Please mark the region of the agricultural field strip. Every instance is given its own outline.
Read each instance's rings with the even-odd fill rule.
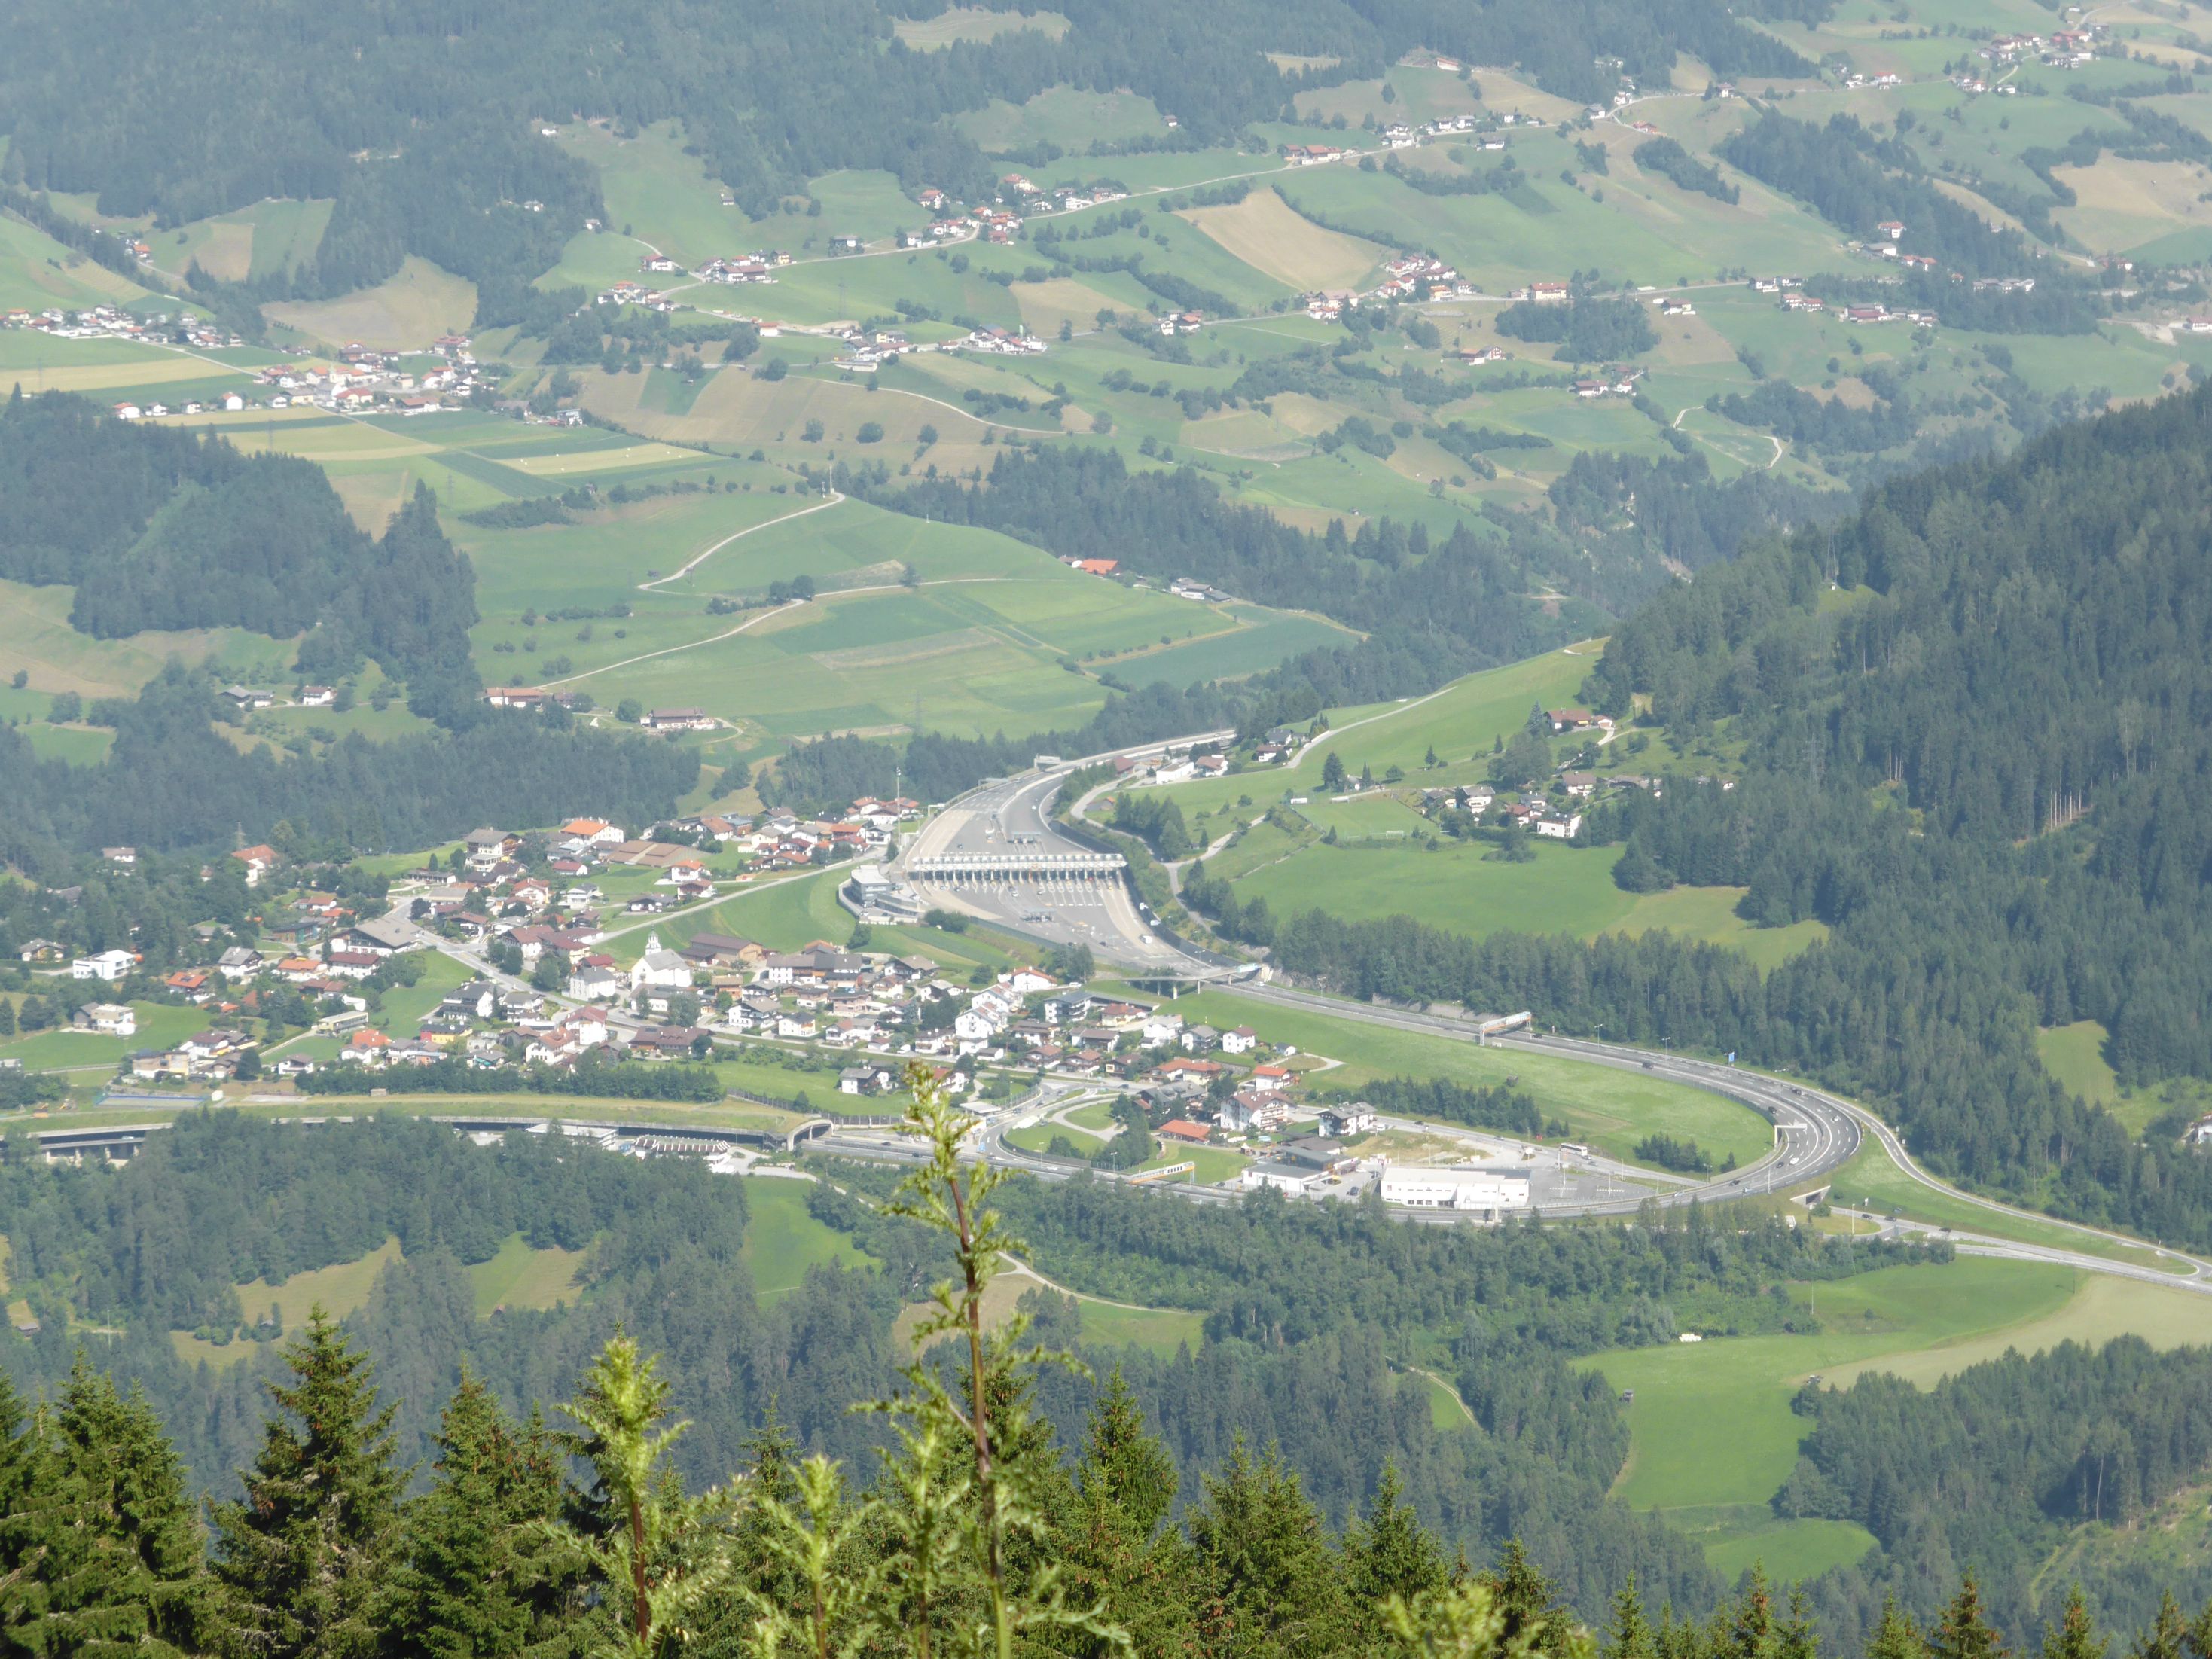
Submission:
[[[548,688],[572,684],[639,663],[717,643],[743,633],[757,623],[809,600],[793,600],[787,605],[764,610],[735,627],[707,638],[638,655],[542,684]],[[1006,576],[981,575],[940,578],[915,583],[916,587],[1000,584],[1022,580]],[[869,594],[907,591],[903,583],[888,583],[826,591],[822,597],[841,599]]]
[[[713,544],[669,575],[638,584],[638,591],[649,592],[687,576],[699,565],[732,543],[753,533],[833,507],[848,498],[833,489],[828,498],[812,505],[740,530]]]

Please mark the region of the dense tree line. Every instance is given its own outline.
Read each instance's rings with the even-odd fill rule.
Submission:
[[[550,823],[575,811],[580,798],[621,820],[650,822],[669,816],[699,775],[696,752],[576,726],[557,706],[544,716],[492,711],[474,702],[453,712],[465,728],[375,743],[349,733],[319,756],[278,758],[260,744],[243,752],[216,730],[226,711],[208,674],[172,665],[133,701],[102,707],[117,735],[106,759],[90,766],[41,759],[21,732],[0,730],[0,788],[11,807],[0,829],[0,850],[17,866],[44,871],[68,869],[76,853],[123,842],[156,851],[234,847],[239,833],[265,841],[287,826],[302,838],[368,851],[416,848],[453,839],[487,820],[528,824]]]
[[[1875,1627],[1884,1596],[1925,1608],[1948,1593],[1947,1563],[1975,1563],[1991,1611],[2017,1629],[2051,1593],[2035,1582],[2036,1571],[2085,1522],[2132,1528],[2193,1480],[2211,1448],[2212,1405],[2203,1355],[2186,1350],[2156,1353],[2131,1336],[2094,1351],[2070,1343],[2026,1358],[2015,1352],[1971,1367],[1924,1391],[1889,1374],[1865,1374],[1844,1389],[1806,1388],[1796,1405],[1812,1422],[1794,1473],[1771,1500],[1778,1516],[1851,1519],[1874,1534],[1882,1547],[1875,1571],[1838,1575],[1814,1588],[1814,1600],[1831,1628]],[[2151,1559],[2135,1552],[2106,1552],[2077,1561],[2097,1605],[2131,1622],[2152,1624],[2166,1588]]]
[[[1781,378],[1760,380],[1751,392],[1710,395],[1705,407],[1741,425],[1771,429],[1796,444],[1827,454],[1872,453],[1910,444],[1919,428],[1909,394],[1878,370],[1869,370],[1882,394],[1870,405],[1858,408],[1838,398],[1820,398]]]
[[[1178,802],[1164,793],[1122,792],[1114,798],[1111,827],[1142,839],[1158,857],[1172,860],[1188,857],[1196,848]]]
[[[1516,605],[1518,579],[1492,544],[1462,527],[1433,547],[1426,528],[1381,519],[1348,534],[1340,520],[1320,534],[1287,527],[1267,511],[1227,502],[1212,483],[1191,469],[1133,471],[1115,450],[1056,449],[999,458],[982,488],[943,478],[887,496],[884,503],[935,520],[973,523],[1030,541],[1064,557],[1117,557],[1126,568],[1158,578],[1188,577],[1259,603],[1316,611],[1364,631],[1402,627],[1421,616],[1431,629],[1451,629],[1490,655],[1541,648],[1544,619]]]
[[[1658,341],[1644,309],[1633,300],[1611,300],[1582,297],[1564,305],[1522,300],[1499,311],[1495,323],[1498,332],[1507,337],[1559,344],[1563,356],[1571,362],[1588,363],[1630,357],[1650,349]]]
[[[1697,160],[1674,139],[1663,137],[1645,140],[1631,153],[1638,169],[1666,177],[1681,189],[1706,195],[1731,206],[1738,202],[1740,192],[1711,164]]]
[[[1853,503],[1846,491],[1817,489],[1778,479],[1769,471],[1752,471],[1724,483],[1715,482],[1704,452],[1656,459],[1620,452],[1581,451],[1547,491],[1560,527],[1577,538],[1633,536],[1673,564],[1694,571],[1734,556],[1747,544],[1799,526],[1825,524],[1846,515]]]
[[[0,572],[21,582],[75,584],[71,625],[100,638],[147,630],[236,626],[282,639],[305,633],[301,672],[336,680],[374,656],[392,677],[410,681],[415,710],[445,725],[470,718],[479,690],[466,632],[476,620],[473,570],[439,529],[434,498],[422,486],[379,538],[357,530],[319,467],[292,457],[246,457],[219,435],[120,421],[86,399],[57,392],[27,398],[18,386],[0,412]]]
[[[1920,176],[1917,159],[1901,138],[1879,140],[1852,116],[1838,114],[1822,127],[1770,112],[1723,142],[1718,153],[1733,166],[1805,202],[1843,231],[1868,241],[1876,240],[1883,221],[1896,220],[1905,226],[1899,246],[1935,257],[1942,265],[1969,276],[2026,274],[2033,254],[2021,233],[1996,230],[1971,210],[1951,200]]]
[[[709,1067],[641,1062],[614,1062],[558,1068],[538,1065],[481,1067],[450,1059],[413,1069],[393,1080],[403,1092],[490,1095],[519,1092],[585,1098],[714,1103],[726,1097],[716,1074]],[[302,1094],[357,1095],[362,1080],[336,1068],[307,1074],[296,1080]]]
[[[592,167],[538,134],[541,120],[608,118],[622,133],[672,118],[750,215],[763,217],[820,174],[849,167],[890,171],[909,191],[931,183],[974,198],[991,192],[994,167],[947,118],[1000,98],[1017,104],[1054,84],[1103,92],[1128,88],[1179,117],[1181,143],[1231,143],[1306,85],[1375,75],[1411,47],[1428,45],[1476,62],[1518,63],[1547,89],[1584,101],[1610,95],[1613,72],[1592,64],[1594,41],[1638,75],[1662,78],[1680,50],[1724,73],[1804,74],[1804,60],[1711,0],[1586,0],[1569,18],[1488,0],[1474,7],[1425,0],[1379,12],[1314,0],[1287,7],[1237,0],[1199,16],[1165,0],[1081,0],[1062,39],[1026,30],[932,52],[911,51],[894,37],[893,15],[929,9],[850,0],[805,0],[763,19],[690,3],[645,20],[617,10],[549,19],[517,0],[492,0],[457,16],[423,0],[388,0],[368,16],[337,18],[294,0],[266,0],[250,27],[207,27],[146,0],[104,0],[92,17],[53,3],[25,10],[0,79],[0,130],[9,134],[6,179],[31,191],[95,191],[101,212],[172,226],[270,198],[336,198],[321,243],[304,269],[245,285],[256,298],[338,291],[391,276],[409,253],[434,261],[478,285],[480,321],[552,326],[529,282],[555,264],[563,243],[605,210]],[[1332,69],[1284,75],[1265,54],[1289,51],[1334,60]],[[210,119],[204,91],[218,84],[240,90]],[[86,101],[73,88],[130,88],[128,98]]]
[[[1572,1132],[1572,1126],[1563,1119],[1546,1119],[1534,1097],[1508,1085],[1466,1085],[1450,1079],[1395,1077],[1376,1079],[1358,1091],[1361,1097],[1383,1112],[1456,1122],[1536,1139],[1564,1137]]]
[[[1872,492],[1854,520],[1756,550],[1658,599],[1616,631],[1588,690],[1596,708],[1625,717],[1638,697],[1686,741],[1725,718],[1748,746],[1748,775],[1734,791],[1675,784],[1594,830],[1626,838],[1638,870],[1748,888],[1742,913],[1761,925],[1820,919],[1829,938],[1763,976],[1735,954],[1657,935],[1580,942],[1498,933],[1478,945],[1409,919],[1350,922],[1316,913],[1276,922],[1277,963],[1356,994],[1533,1010],[1559,1024],[1802,1068],[1886,1104],[1919,1153],[1948,1173],[2064,1212],[2197,1245],[2212,1239],[2212,1164],[2179,1144],[2180,1117],[2164,1115],[2140,1140],[2106,1112],[2066,1094],[2039,1063],[2034,1028],[2087,1018],[2106,1024],[2112,1062],[2131,1083],[2212,1073],[2200,1009],[2212,1000],[2212,943],[2203,898],[2212,862],[2195,793],[2209,762],[2198,709],[2212,623],[2196,551],[2212,509],[2212,400],[2203,390],[2048,434],[2014,455],[1900,478]]]

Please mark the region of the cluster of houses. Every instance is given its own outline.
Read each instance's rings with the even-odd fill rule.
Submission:
[[[1168,744],[1155,756],[1117,755],[1111,763],[1117,785],[1123,787],[1164,786],[1228,775],[1230,757],[1212,744]]]
[[[434,362],[413,363],[352,342],[341,350],[336,363],[301,366],[275,365],[259,370],[254,378],[262,399],[271,410],[304,404],[341,413],[395,412],[416,415],[462,405],[481,386],[468,340],[458,336],[444,338]]]
[[[1996,36],[1977,50],[1978,56],[1994,64],[2010,65],[2033,57],[2047,67],[2067,70],[2085,66],[2094,60],[2094,40],[2102,26],[2087,21],[2078,28],[2054,30],[2047,38],[2031,33],[2009,33]]]
[[[1571,386],[1572,394],[1578,398],[1593,398],[1607,396],[1634,397],[1637,382],[1642,378],[1643,370],[1632,367],[1605,368],[1597,376],[1579,378],[1574,380]]]
[[[116,338],[164,343],[178,341],[201,349],[235,348],[245,344],[242,337],[197,318],[175,319],[167,312],[140,316],[111,305],[81,310],[11,308],[0,314],[0,327],[36,331],[60,339]]]
[[[1002,326],[993,325],[976,329],[960,339],[948,343],[944,349],[1010,356],[1042,355],[1047,349],[1046,341],[1023,330],[1009,330]]]
[[[1475,291],[1472,283],[1439,258],[1408,252],[1394,257],[1384,265],[1384,280],[1376,290],[1377,297],[1384,300],[1416,298],[1433,301],[1471,297]]]
[[[636,307],[666,313],[674,312],[675,303],[662,291],[628,279],[618,279],[608,288],[595,294],[593,303],[598,306]]]
[[[1012,191],[1022,214],[1032,216],[1055,212],[1079,211],[1126,199],[1128,192],[1117,183],[1104,180],[1088,183],[1070,182],[1042,188],[1020,174],[1008,174],[1000,181],[1006,191]],[[970,216],[988,225],[988,218],[980,209]]]
[[[1832,306],[1802,292],[1801,276],[1754,276],[1749,284],[1756,292],[1778,295],[1778,307],[1789,312],[1817,316],[1832,313],[1849,325],[1866,325],[1897,322],[1933,327],[1937,322],[1936,313],[1919,307],[1895,310],[1881,302]],[[1871,246],[1912,268],[1934,269],[1934,261],[1921,256],[1897,254],[1893,238]],[[1890,221],[1881,228],[1887,236],[1903,234],[1903,225]],[[1871,251],[1852,243],[1854,250]]]
[[[1461,811],[1501,826],[1516,825],[1545,839],[1571,841],[1580,833],[1583,811],[1602,790],[1615,793],[1634,788],[1658,796],[1662,787],[1658,779],[1634,774],[1597,774],[1562,766],[1549,783],[1517,793],[1501,792],[1483,782],[1422,789],[1421,811],[1433,818],[1448,811]],[[1612,719],[1576,708],[1545,710],[1546,720],[1553,734],[1610,733],[1615,726]]]

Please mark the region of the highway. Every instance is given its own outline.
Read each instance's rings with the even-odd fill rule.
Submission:
[[[1958,1189],[1923,1170],[1891,1127],[1866,1107],[1826,1091],[1726,1064],[1601,1041],[1533,1034],[1488,1037],[1487,1043],[1637,1072],[1723,1094],[1765,1115],[1777,1128],[1775,1146],[1765,1157],[1728,1176],[1663,1185],[1648,1171],[1637,1173],[1652,1186],[1628,1195],[1541,1205],[1542,1213],[1557,1217],[1633,1215],[1647,1202],[1669,1206],[1818,1189],[1857,1155],[1869,1137],[1913,1182],[1955,1202],[2106,1245],[2117,1243],[2142,1253],[2142,1261],[1876,1218],[1891,1236],[1921,1232],[1946,1238],[1961,1253],[2057,1263],[2086,1271],[2212,1293],[2212,1262],[2118,1234],[2061,1221]],[[1107,757],[1093,757],[1025,777],[990,783],[949,805],[915,840],[927,854],[1020,845],[1044,856],[1086,850],[1056,828],[1045,810],[1068,770]],[[1220,968],[1187,955],[1160,938],[1139,913],[1125,878],[1103,884],[1117,890],[1093,897],[1075,924],[1100,960],[1146,972],[1194,979],[1220,977]],[[1352,1001],[1271,982],[1263,976],[1237,983],[1234,993],[1265,1003],[1438,1036],[1479,1042],[1474,1018]],[[1025,1099],[984,1121],[971,1143],[979,1157],[1049,1179],[1065,1179],[1086,1166],[1045,1158],[1010,1145],[1007,1132],[1049,1115],[1070,1097],[1097,1085],[1048,1082]],[[865,1155],[884,1156],[887,1138],[838,1136],[823,1144]],[[1194,1202],[1232,1202],[1235,1194],[1187,1184],[1157,1184]],[[1404,1218],[1428,1224],[1459,1224],[1455,1212],[1404,1211]],[[998,912],[1026,908],[1018,885],[994,899]],[[1016,923],[1022,932],[1042,933],[1045,927],[1032,920]],[[995,912],[969,902],[958,907],[985,916]],[[930,890],[973,898],[971,889]],[[1123,752],[1156,754],[1164,744]]]
[[[1154,744],[1054,764],[1047,769],[988,782],[948,805],[927,822],[899,853],[896,866],[927,905],[967,914],[1051,945],[1087,945],[1097,958],[1135,976],[1214,976],[1219,969],[1195,962],[1152,930],[1127,879],[1117,874],[1056,872],[1054,860],[1097,864],[1096,854],[1061,832],[1048,815],[1050,803],[1070,772],[1121,755],[1157,756],[1164,745]],[[999,874],[952,879],[916,872],[968,858],[1001,866]],[[1006,866],[1031,865],[1027,873],[1004,873]],[[1182,741],[1194,742],[1234,735],[1218,732]]]

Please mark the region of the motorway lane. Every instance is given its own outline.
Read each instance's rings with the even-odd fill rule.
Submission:
[[[1859,1121],[1824,1097],[1752,1073],[1667,1054],[1565,1038],[1492,1036],[1489,1044],[1574,1058],[1708,1089],[1741,1102],[1777,1125],[1777,1146],[1766,1157],[1726,1176],[1654,1194],[1650,1201],[1666,1206],[1769,1194],[1809,1185],[1849,1162],[1863,1143]],[[1237,994],[1265,1002],[1428,1035],[1477,1042],[1474,1021],[1333,999],[1266,982],[1237,986]],[[1565,1215],[1632,1215],[1645,1200],[1640,1198],[1546,1208],[1546,1213]]]

